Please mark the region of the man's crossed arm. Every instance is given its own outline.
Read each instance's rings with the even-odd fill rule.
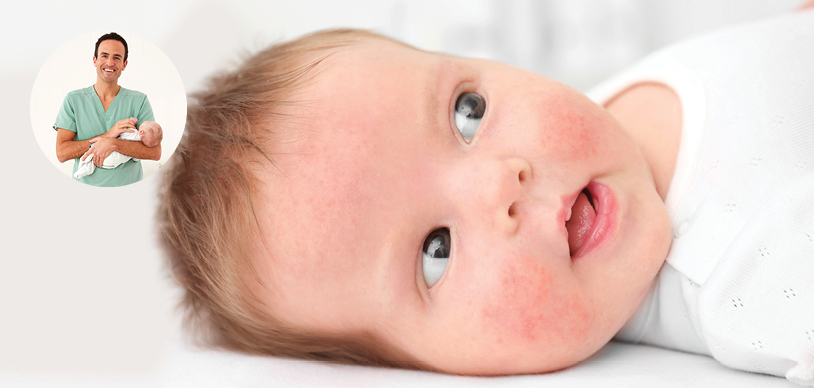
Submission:
[[[134,123],[129,119],[123,119],[118,122],[107,132],[99,136],[84,140],[74,140],[77,133],[61,128],[57,128],[57,134],[56,151],[58,160],[62,163],[68,160],[80,157],[84,160],[89,154],[94,154],[93,162],[97,167],[101,167],[104,161],[112,152],[116,151],[133,158],[149,160],[159,160],[161,156],[161,144],[154,147],[145,147],[143,143],[125,140],[117,138],[121,133],[132,130]],[[95,143],[93,149],[89,148]]]

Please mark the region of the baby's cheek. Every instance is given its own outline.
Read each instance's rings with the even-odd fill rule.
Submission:
[[[545,268],[535,263],[523,263],[518,260],[507,265],[496,280],[497,289],[486,300],[481,312],[484,334],[498,345],[504,346],[541,344],[549,347],[557,343],[571,344],[585,337],[592,315],[584,300],[570,282],[556,276]]]
[[[565,161],[584,161],[594,159],[602,151],[597,145],[606,143],[605,135],[600,129],[607,127],[599,118],[589,115],[585,115],[569,106],[568,103],[577,104],[566,99],[566,101],[559,101],[561,107],[550,112],[549,120],[558,124],[553,126],[559,130],[541,131],[542,135],[546,137],[543,141],[551,147],[552,157],[559,158]]]
[[[587,118],[574,116],[568,116],[564,118],[566,125],[562,126],[571,130],[561,132],[563,138],[559,144],[564,148],[559,152],[570,160],[577,161],[582,161],[591,160],[597,156],[599,152],[597,146],[601,136],[593,130]]]

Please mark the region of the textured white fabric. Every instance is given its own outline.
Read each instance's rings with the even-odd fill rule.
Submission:
[[[681,100],[684,119],[677,167],[666,202],[674,231],[673,245],[659,279],[643,304],[616,338],[710,355],[731,368],[783,376],[798,384],[814,386],[814,12],[810,11],[761,22],[735,27],[664,49],[588,93],[601,104],[632,85],[642,82],[661,82],[675,89]]]
[[[93,163],[93,154],[91,154],[84,160],[80,160],[76,171],[73,176],[76,178],[80,178],[84,176],[92,174],[95,170],[95,166]],[[133,158],[114,151],[103,162],[103,168],[112,169]],[[119,135],[118,139],[133,141],[141,141],[137,131],[131,132],[124,132]]]

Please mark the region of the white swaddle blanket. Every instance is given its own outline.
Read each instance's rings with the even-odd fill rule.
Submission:
[[[74,175],[75,178],[80,178],[92,174],[95,170],[96,167],[93,161],[94,154],[90,154],[84,161],[80,158],[78,167]],[[114,151],[105,159],[102,166],[103,168],[112,169],[133,158]],[[140,137],[137,130],[133,130],[133,132],[125,132],[119,135],[118,139],[133,141],[140,141]]]

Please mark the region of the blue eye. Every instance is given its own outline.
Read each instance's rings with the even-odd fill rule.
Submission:
[[[451,241],[449,229],[445,228],[439,228],[430,233],[423,243],[422,266],[425,281],[428,287],[432,287],[442,276],[449,260],[451,249]]]
[[[464,93],[458,97],[455,106],[454,118],[456,127],[468,144],[474,137],[485,112],[486,106],[485,102],[482,97],[474,93]]]

